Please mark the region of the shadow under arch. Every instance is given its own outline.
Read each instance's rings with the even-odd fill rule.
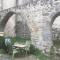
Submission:
[[[60,12],[57,12],[52,18],[51,22],[51,26],[52,26],[55,20],[59,15],[60,17]]]
[[[24,24],[22,21],[18,21],[16,25],[16,29],[15,33],[16,31],[16,36],[19,37],[31,38],[31,33],[29,28],[26,22]]]

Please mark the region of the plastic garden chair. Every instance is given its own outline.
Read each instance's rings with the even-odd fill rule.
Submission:
[[[19,48],[14,48],[16,47],[12,46],[12,51],[13,49],[12,56],[14,60],[14,55],[19,52],[18,51]],[[15,42],[14,45],[19,43]]]
[[[26,41],[26,46],[25,51],[26,49],[26,56],[28,53],[28,51],[30,55],[30,41]]]
[[[14,55],[19,52],[18,51],[15,47],[13,50],[13,52],[12,56],[13,60],[14,60]]]

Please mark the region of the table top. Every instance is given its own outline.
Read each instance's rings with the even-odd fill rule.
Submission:
[[[14,44],[13,46],[15,47],[22,48],[26,47],[26,45],[20,44]]]

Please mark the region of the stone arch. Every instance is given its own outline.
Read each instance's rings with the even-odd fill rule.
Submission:
[[[51,22],[51,26],[52,26],[54,21],[55,21],[55,17],[56,19],[59,15],[60,17],[60,12],[57,12],[53,15],[55,16],[52,16]]]
[[[8,12],[2,20],[1,22],[1,26],[4,28],[10,17],[14,14],[16,14],[12,11]]]
[[[17,21],[16,24],[15,28],[15,32],[17,36],[22,35],[23,37],[23,34],[27,35],[28,38],[28,35],[31,39],[30,33],[31,35],[31,33],[27,24],[26,22],[24,25],[23,21]],[[2,28],[3,30],[4,31],[6,25],[10,18],[15,14],[17,14],[15,12],[11,11],[9,12],[8,12],[2,20],[1,23],[1,27],[4,27]],[[24,30],[23,26],[24,27],[25,25],[26,27],[25,32]],[[18,24],[18,25],[17,26],[17,24]],[[19,30],[20,30],[20,31],[19,32]],[[23,31],[23,32],[22,33],[22,31]]]
[[[59,18],[60,14],[60,12],[55,12],[52,17],[51,22],[51,29],[52,35],[52,39],[53,41],[55,37],[53,36],[55,36],[54,33],[57,33],[57,29],[56,32],[52,32],[54,31],[53,26],[52,26],[54,22],[56,19],[57,18]],[[57,35],[58,37],[58,34]]]

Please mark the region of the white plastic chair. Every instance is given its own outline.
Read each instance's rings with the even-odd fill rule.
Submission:
[[[30,41],[26,41],[26,46],[25,51],[26,49],[26,56],[28,51],[30,54]]]
[[[13,55],[12,56],[13,60],[14,60],[14,55],[19,52],[17,50],[16,48],[14,49],[13,50]]]
[[[12,56],[14,60],[14,56],[17,52],[18,54],[18,48],[15,48],[13,45],[12,47],[12,51],[13,49]],[[15,42],[14,45],[19,43],[17,42]]]

